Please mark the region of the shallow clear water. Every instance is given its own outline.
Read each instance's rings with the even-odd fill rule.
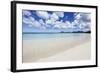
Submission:
[[[46,39],[53,38],[65,38],[72,37],[83,36],[87,34],[88,35],[90,33],[59,33],[55,34],[22,34],[23,36],[23,40],[27,40],[36,39],[45,39],[48,38]]]

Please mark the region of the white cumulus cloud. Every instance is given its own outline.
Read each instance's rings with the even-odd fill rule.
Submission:
[[[39,23],[42,23],[40,24],[45,25],[45,23],[42,18],[41,20],[40,18]]]
[[[59,20],[59,18],[57,14],[56,13],[52,13],[50,16],[50,19],[54,21]]]
[[[55,20],[51,19],[49,19],[45,21],[46,24],[51,25],[55,25]]]
[[[33,27],[37,28],[41,28],[41,24],[37,21],[35,20],[32,24]]]
[[[82,18],[81,19],[86,22],[90,22],[91,18],[91,14],[87,13],[85,13],[81,14]]]
[[[85,31],[89,31],[91,27],[90,28],[91,24],[91,20],[90,22],[91,18],[91,14],[89,13],[75,13],[74,16],[75,16],[75,20],[72,22],[73,28],[80,28],[80,30]]]
[[[46,11],[36,11],[37,16],[44,19],[49,19],[49,15],[50,16],[48,12]]]
[[[89,31],[91,27],[91,17],[90,13],[75,13],[74,15],[74,19],[71,23],[70,21],[61,19],[62,18],[64,17],[64,12],[54,12],[50,13],[46,11],[36,11],[36,15],[41,18],[38,19],[37,21],[32,15],[31,17],[31,12],[27,11],[23,11],[23,14],[29,16],[27,17],[23,17],[23,23],[28,24],[29,27],[31,27],[39,29],[46,29],[50,28],[53,29],[51,28],[62,29],[73,29],[74,32],[75,29],[79,29],[81,31]]]
[[[55,28],[61,29],[65,29],[68,28],[66,23],[62,21],[56,21],[54,27]]]
[[[81,17],[81,13],[75,13],[74,16],[75,14],[75,19],[78,19],[76,20],[81,19],[82,15]]]
[[[23,15],[30,16],[31,14],[31,12],[26,10],[24,10],[23,13]]]
[[[72,28],[72,25],[70,21],[65,21],[65,23],[67,27],[68,28]]]
[[[23,23],[27,24],[31,24],[32,22],[29,18],[25,18],[24,16],[23,21]]]
[[[64,12],[55,12],[56,15],[60,17],[64,17]]]
[[[41,26],[41,25],[38,21],[33,18],[35,17],[30,17],[28,18],[24,17],[23,19],[23,23],[27,24],[30,28],[31,27],[40,28]]]

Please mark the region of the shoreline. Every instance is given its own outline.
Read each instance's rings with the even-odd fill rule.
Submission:
[[[89,31],[87,32],[24,32],[21,34],[61,34],[65,33],[63,34],[68,33],[72,33],[70,34],[74,33],[72,34],[77,33],[75,34],[80,33],[85,33],[86,35],[86,33],[90,34],[92,32]]]

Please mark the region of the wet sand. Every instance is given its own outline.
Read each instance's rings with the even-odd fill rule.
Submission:
[[[83,35],[70,37],[64,38],[57,38],[41,39],[25,40],[23,40],[23,63],[38,62],[48,62],[63,61],[78,60],[83,60],[90,59],[91,49],[91,47],[90,34],[85,34]]]

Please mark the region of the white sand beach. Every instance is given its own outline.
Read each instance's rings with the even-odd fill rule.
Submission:
[[[68,49],[70,50],[65,50],[65,51],[55,55],[51,56],[47,58],[44,58],[37,61],[39,62],[52,62],[56,61],[54,62],[59,61],[69,61],[82,60],[86,60],[90,59],[91,55],[90,52],[91,54],[90,49],[90,42],[86,42],[88,43],[85,43],[81,45],[77,46],[73,48]]]
[[[85,60],[90,59],[91,55],[91,42],[90,38],[91,40],[90,34],[84,34],[84,35],[70,37],[64,38],[57,38],[41,39],[25,40],[23,40],[23,63],[38,62],[48,62],[63,61],[78,60]]]

